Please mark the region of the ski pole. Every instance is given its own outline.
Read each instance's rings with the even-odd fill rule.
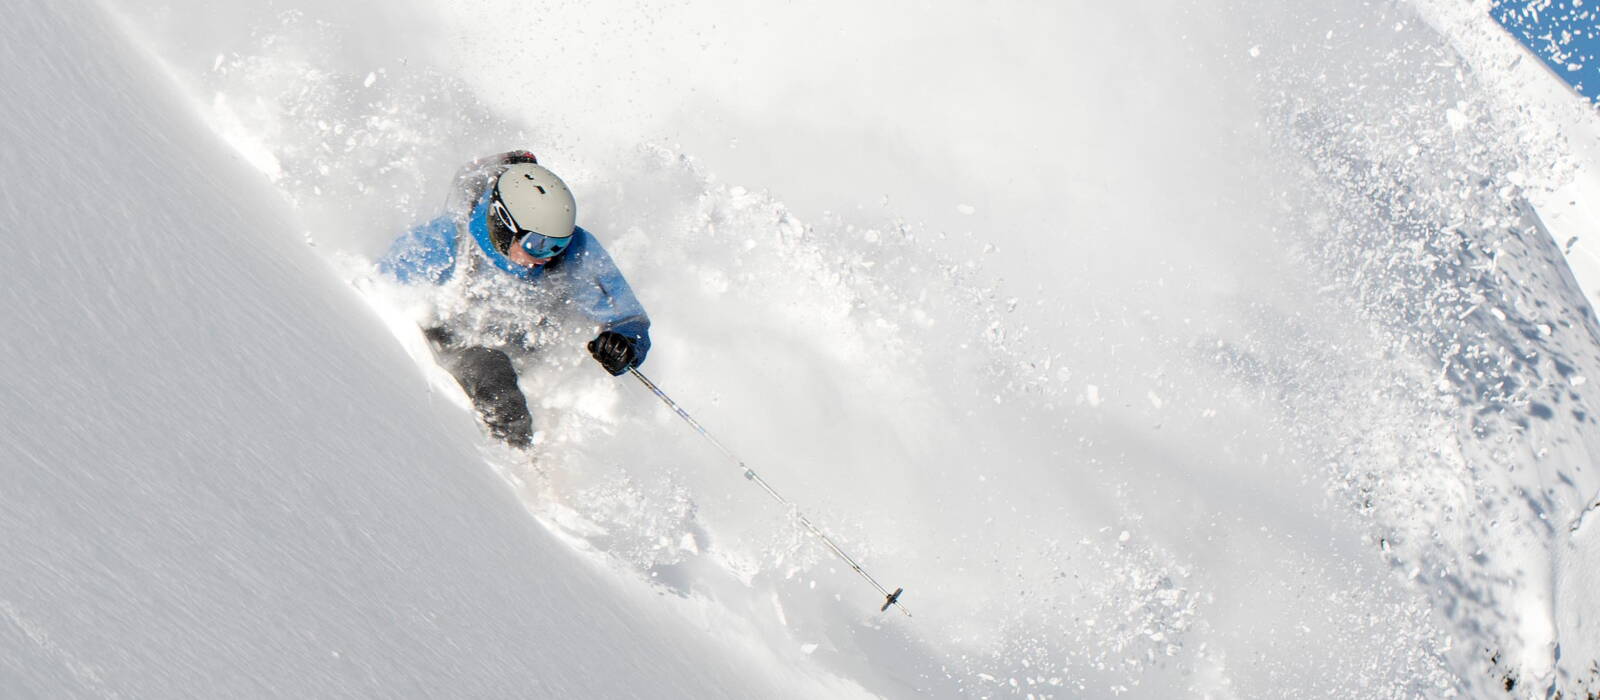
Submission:
[[[891,593],[873,577],[854,559],[814,524],[789,501],[782,496],[764,479],[737,457],[649,379],[636,368],[630,367],[629,372],[688,424],[742,470],[744,477],[758,485],[775,500],[788,508],[791,514],[797,521],[885,597],[879,612],[885,611],[891,606],[897,606],[906,616],[911,617],[909,610],[899,601],[904,589],[898,587]]]

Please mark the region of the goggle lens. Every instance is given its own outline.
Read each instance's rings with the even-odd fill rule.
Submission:
[[[537,259],[552,258],[559,254],[567,248],[571,241],[571,237],[556,238],[541,235],[530,231],[523,238],[520,244],[521,249],[530,256]]]

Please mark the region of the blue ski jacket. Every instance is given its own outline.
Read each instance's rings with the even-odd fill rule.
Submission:
[[[486,219],[490,195],[487,191],[479,195],[465,219],[465,226],[456,214],[448,212],[413,228],[398,238],[378,263],[379,270],[403,283],[443,285],[456,273],[458,251],[473,250],[472,254],[481,255],[498,271],[531,285],[559,284],[572,308],[600,326],[601,330],[619,333],[635,341],[635,365],[642,363],[650,347],[648,316],[614,262],[595,237],[583,228],[576,228],[571,245],[560,255],[539,267],[526,267],[511,262],[491,244]],[[459,246],[462,227],[476,241],[476,246]]]

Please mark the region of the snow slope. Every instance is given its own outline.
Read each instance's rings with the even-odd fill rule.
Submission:
[[[679,696],[850,695],[852,684],[794,667],[770,668],[760,647],[739,642],[740,631],[710,615],[693,623],[667,612],[648,588],[607,576],[538,527],[474,448],[478,434],[463,413],[426,395],[422,378],[353,294],[298,237],[268,184],[207,133],[160,75],[91,4],[31,2],[12,7],[2,30],[4,100],[0,102],[7,242],[0,359],[4,420],[0,422],[0,695],[15,697]]]
[[[1594,689],[1594,502],[1600,493],[1590,378],[1600,376],[1593,308],[1563,260],[1561,243],[1594,220],[1559,195],[1596,172],[1576,129],[1594,116],[1546,102],[1480,6],[1462,3],[1160,3],[919,5],[827,1],[760,8],[717,2],[274,3],[223,9],[189,1],[123,6],[128,23],[191,97],[191,106],[292,204],[294,224],[351,279],[402,225],[435,209],[458,162],[495,149],[532,147],[576,188],[583,224],[605,240],[657,321],[650,375],[892,585],[906,585],[915,621],[876,615],[872,597],[637,387],[597,374],[577,347],[526,379],[548,440],[538,470],[485,455],[550,532],[604,562],[623,587],[650,580],[679,628],[712,619],[743,629],[742,646],[771,660],[757,674],[832,674],[880,695],[1491,697]],[[434,400],[422,382],[378,403],[395,408]],[[381,333],[362,341],[365,353],[394,345]]]

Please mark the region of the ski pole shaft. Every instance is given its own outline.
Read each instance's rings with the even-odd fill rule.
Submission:
[[[764,479],[728,449],[654,383],[636,368],[629,368],[629,372],[684,421],[741,469],[745,478],[755,483],[777,502],[789,508],[792,517],[854,571],[886,598],[880,610],[885,611],[891,606],[897,606],[907,617],[911,616],[909,610],[899,602],[903,587],[891,592],[867,572],[860,564],[778,492]]]

